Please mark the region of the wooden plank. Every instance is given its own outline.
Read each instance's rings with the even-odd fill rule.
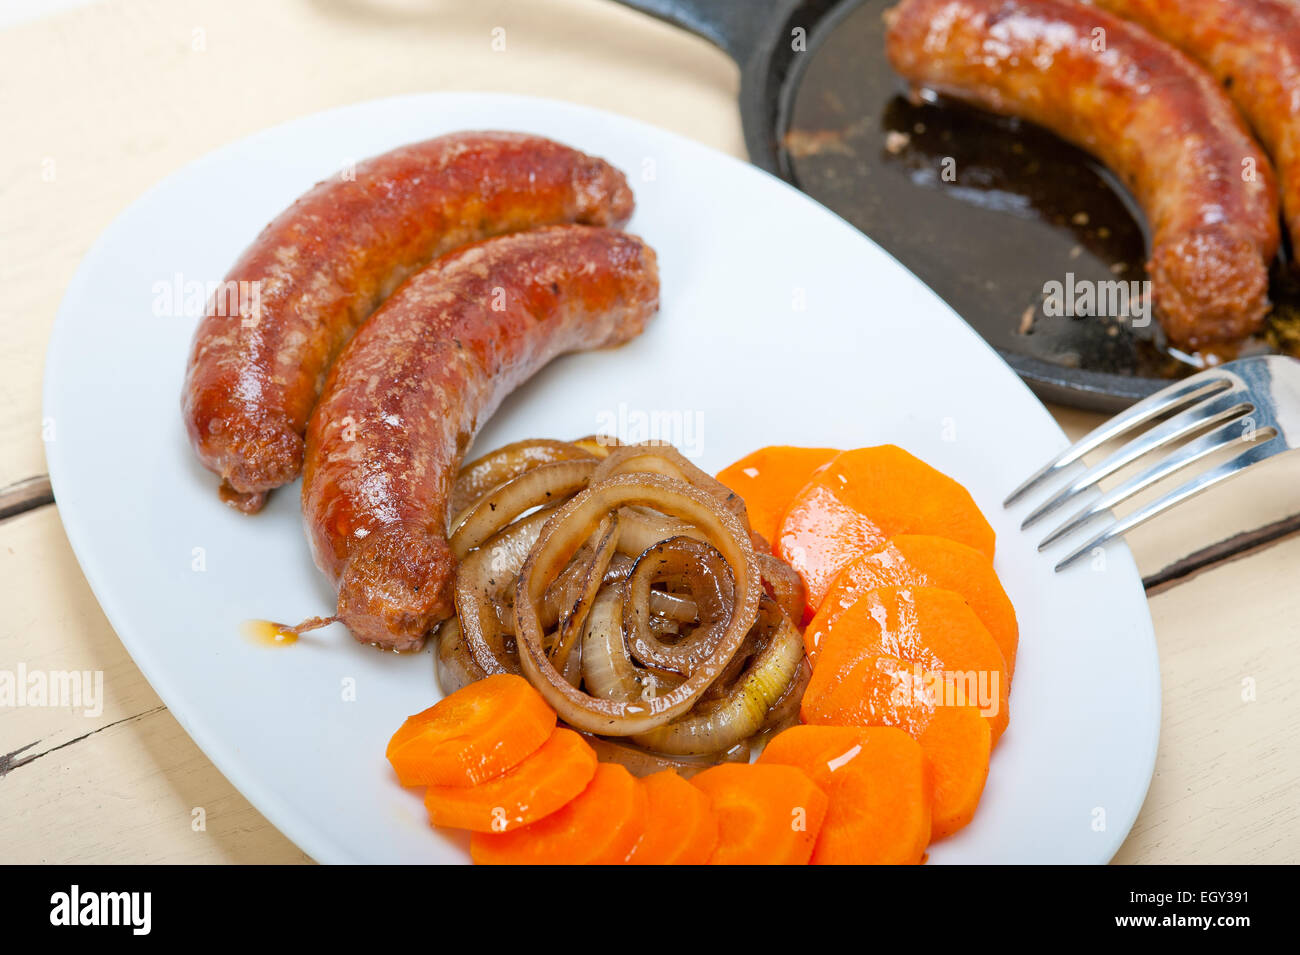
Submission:
[[[0,524],[0,599],[7,610],[0,618],[0,668],[14,674],[19,667],[44,673],[76,671],[102,675],[102,706],[15,706],[0,706],[0,862],[301,862],[307,858],[262,817],[209,762],[165,708],[119,642],[82,577],[53,507],[46,507]],[[193,830],[195,808],[204,810],[205,830]]]
[[[165,708],[160,706],[99,731],[10,771],[0,781],[6,811],[0,817],[0,861],[7,863],[193,863],[286,864],[312,861],[269,824],[216,770]]]
[[[175,168],[235,138],[307,112],[384,95],[438,89],[524,90],[607,108],[663,126],[736,155],[744,155],[735,100],[736,68],[708,44],[610,3],[587,0],[457,5],[453,17],[445,5],[228,2],[116,0],[0,32],[0,63],[31,82],[0,84],[0,122],[25,134],[0,156],[0,279],[7,292],[0,300],[0,487],[44,472],[40,385],[46,339],[63,289],[95,236],[135,197]],[[97,716],[51,708],[0,709],[0,755],[18,753],[0,766],[6,812],[0,815],[0,858],[4,861],[295,861],[303,858],[217,773],[164,709],[112,634],[76,566],[51,507],[0,522],[0,664],[103,671],[107,692]],[[1187,554],[1300,511],[1287,466],[1251,475],[1134,534],[1130,543],[1145,575],[1175,569],[1152,605],[1164,663],[1165,727],[1157,775],[1146,807],[1118,861],[1297,861],[1295,801],[1286,795],[1296,782],[1297,657],[1284,649],[1300,607],[1288,577],[1300,546],[1294,539],[1251,551],[1248,557],[1188,576]],[[1073,439],[1102,419],[1082,412],[1052,409]],[[1241,679],[1254,675],[1259,696],[1254,703],[1239,703]],[[197,805],[207,809],[207,833],[192,832],[189,815]],[[504,27],[505,51],[492,50],[495,29]]]
[[[1300,769],[1300,654],[1295,652],[1300,593],[1294,585],[1294,569],[1300,561],[1300,539],[1293,538],[1205,572],[1158,594],[1150,602],[1161,653],[1163,724],[1156,773],[1137,824],[1116,858],[1116,863],[1300,863],[1300,802],[1295,796]]]

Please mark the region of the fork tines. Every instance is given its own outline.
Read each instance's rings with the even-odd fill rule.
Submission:
[[[1075,511],[1037,545],[1040,552],[1103,516],[1109,519],[1103,529],[1056,564],[1057,572],[1148,520],[1253,465],[1291,447],[1281,421],[1300,416],[1300,363],[1278,356],[1263,356],[1238,360],[1192,376],[1155,393],[1111,419],[1051,460],[1008,496],[1003,506],[1010,506],[1107,443],[1146,426],[1150,426],[1060,488],[1028,514],[1020,526],[1028,528],[1093,488],[1106,478],[1151,453],[1177,446],[1139,473],[1104,493],[1091,503]],[[1116,520],[1109,510],[1158,482],[1207,457],[1239,443],[1245,448],[1224,462],[1204,472],[1157,499]]]

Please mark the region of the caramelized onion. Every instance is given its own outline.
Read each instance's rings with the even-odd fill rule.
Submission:
[[[688,537],[672,537],[646,550],[638,559],[625,585],[623,613],[623,627],[632,656],[646,666],[687,676],[712,655],[729,621],[729,606],[733,598],[734,584],[730,568],[717,550],[705,543]],[[690,593],[701,619],[698,626],[676,642],[666,645],[650,628],[652,584],[663,576],[680,578]]]
[[[515,647],[498,611],[498,604],[513,593],[513,585],[544,525],[554,512],[554,508],[547,508],[526,516],[512,524],[465,558],[459,566],[454,587],[454,600],[465,644],[477,665],[485,674],[520,673]]]
[[[457,617],[452,617],[442,623],[436,635],[436,672],[439,685],[444,695],[448,695],[488,675],[481,669],[470,652]]]
[[[743,743],[725,752],[695,757],[675,757],[651,753],[633,745],[588,734],[583,736],[595,751],[600,762],[616,763],[623,766],[634,776],[643,777],[666,770],[673,770],[686,779],[701,771],[724,762],[748,762],[751,754],[750,745]]]
[[[574,440],[572,444],[576,447],[602,459],[606,457],[616,448],[623,446],[622,442],[615,436],[603,434],[592,434]]]
[[[565,721],[576,728],[603,735],[626,736],[644,733],[685,713],[732,659],[756,618],[762,583],[746,527],[715,498],[680,480],[655,474],[618,474],[589,486],[557,510],[546,523],[515,585],[514,613],[519,657],[523,672]],[[735,580],[734,597],[729,620],[715,650],[681,685],[651,700],[615,701],[592,696],[568,683],[547,658],[537,606],[546,589],[608,513],[627,506],[647,506],[693,524],[730,564]]]
[[[479,499],[459,520],[449,540],[450,549],[457,560],[463,560],[467,554],[529,510],[563,501],[585,486],[595,467],[595,459],[587,458],[539,465],[501,484]]]
[[[623,597],[617,588],[607,587],[599,591],[588,618],[582,641],[582,674],[586,686],[593,695],[608,700],[628,702],[653,699],[679,686],[682,680],[636,666],[627,651],[622,622]]]
[[[554,666],[569,677],[568,682],[577,686],[581,679],[581,667],[571,671],[567,666],[569,656],[578,640],[615,551],[618,535],[618,520],[616,514],[612,513],[605,518],[597,532],[599,540],[589,560],[584,566],[581,583],[577,591],[576,598],[560,615],[560,629],[555,643],[551,650],[551,659]]]
[[[678,719],[634,736],[635,741],[651,750],[672,755],[698,755],[726,750],[758,732],[763,726],[772,708],[782,697],[804,661],[803,637],[787,616],[770,600],[764,603],[771,609],[761,614],[756,634],[760,648],[744,667],[733,683],[713,699],[703,700],[690,712]]]
[[[748,530],[749,524],[745,504],[740,496],[684,457],[677,449],[666,443],[647,442],[642,444],[622,446],[614,450],[600,462],[592,477],[593,483],[621,473],[656,473],[688,483],[713,497],[736,516]]]
[[[802,620],[806,605],[806,590],[802,579],[794,569],[770,553],[756,551],[756,557],[766,591],[770,594],[785,613],[795,622]]]
[[[527,471],[544,464],[560,461],[594,457],[589,451],[575,443],[546,439],[534,439],[509,444],[462,466],[456,477],[450,498],[449,515],[453,517],[452,528],[457,525],[465,510],[475,503],[487,492]]]

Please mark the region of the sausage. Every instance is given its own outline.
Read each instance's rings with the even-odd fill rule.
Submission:
[[[1037,123],[1095,155],[1125,182],[1146,215],[1152,240],[1148,268],[1155,307],[1170,342],[1191,350],[1235,342],[1259,329],[1268,308],[1268,269],[1280,242],[1273,168],[1211,76],[1184,55],[1131,23],[1094,8],[1063,0],[905,0],[888,12],[887,54],[894,67],[906,80],[992,111]]]
[[[574,225],[559,226],[485,240],[443,257],[413,276],[370,318],[336,361],[307,429],[302,509],[315,562],[339,589],[338,617],[359,641],[397,650],[419,650],[429,629],[453,613],[451,593],[455,564],[447,543],[448,502],[459,463],[479,427],[509,393],[557,355],[571,351],[617,345],[638,335],[659,305],[656,253],[639,238],[607,229]]]
[[[481,238],[543,225],[572,222],[621,227],[633,213],[633,196],[622,173],[605,162],[541,137],[505,132],[462,132],[398,148],[314,187],[266,227],[235,264],[196,330],[182,397],[183,413],[190,440],[202,463],[220,477],[222,498],[242,511],[253,513],[262,507],[269,490],[293,481],[302,467],[304,430],[331,362],[359,326],[404,278],[442,253]],[[230,289],[246,290],[231,305]]]
[[[1280,183],[1281,204],[1293,251],[1300,247],[1300,9],[1293,0],[1169,0],[1091,0],[1096,5],[1135,22],[1206,66],[1244,115],[1272,158]]]

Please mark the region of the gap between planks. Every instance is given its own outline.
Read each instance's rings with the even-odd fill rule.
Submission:
[[[1149,596],[1163,592],[1212,568],[1266,548],[1300,531],[1300,513],[1254,529],[1242,532],[1198,550],[1143,578],[1143,584]],[[55,503],[48,475],[40,475],[0,488],[0,523],[35,509]]]

